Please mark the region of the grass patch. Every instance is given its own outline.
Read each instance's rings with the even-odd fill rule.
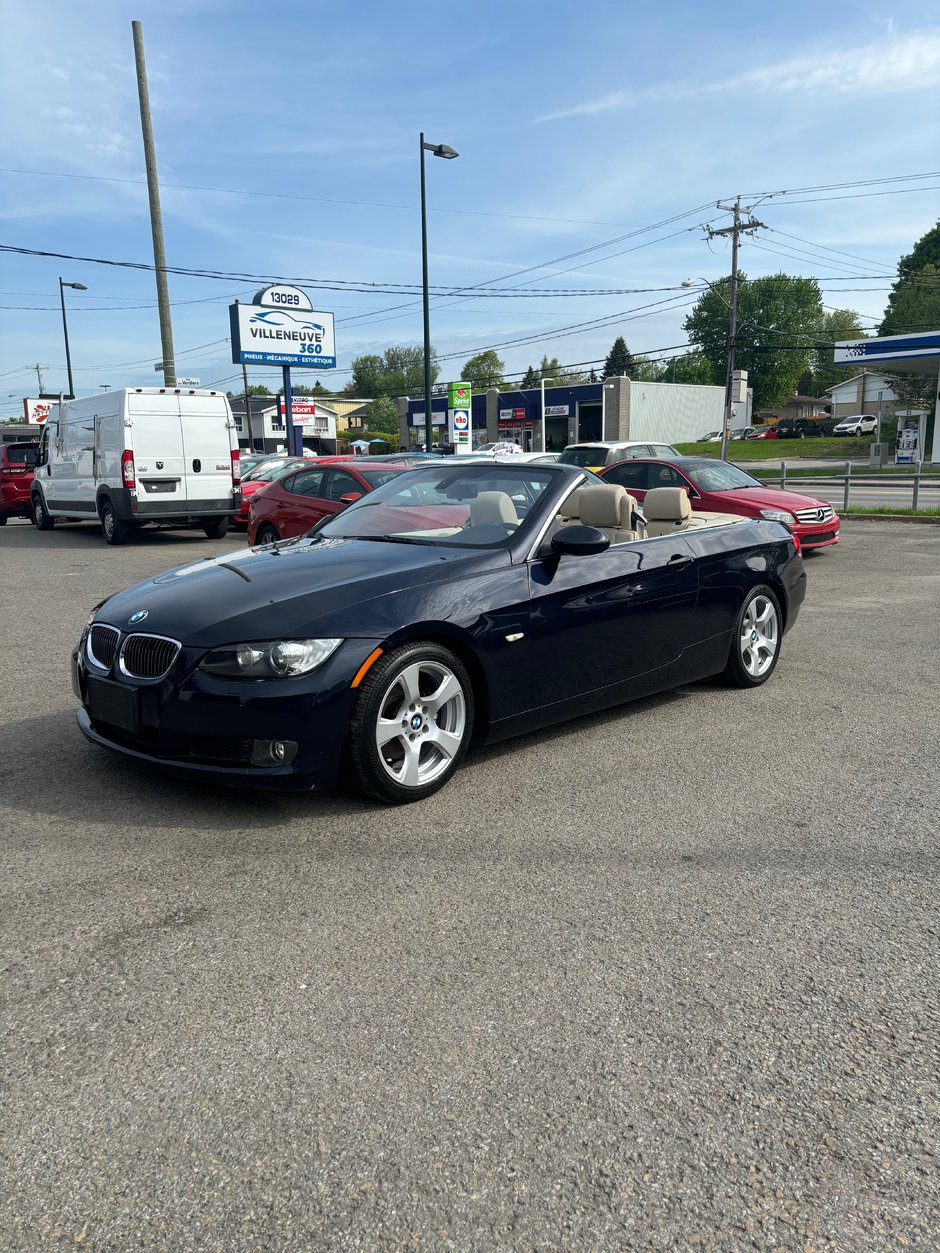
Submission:
[[[843,461],[869,456],[871,440],[833,437],[798,440],[742,440],[729,442],[729,458],[733,461],[775,461],[797,459],[830,459]],[[721,443],[696,443],[674,444],[680,455],[720,458]]]
[[[838,509],[840,516],[856,514],[869,515],[917,517],[940,518],[940,507],[933,506],[915,510],[911,508],[899,508],[891,506],[850,506],[849,510]]]

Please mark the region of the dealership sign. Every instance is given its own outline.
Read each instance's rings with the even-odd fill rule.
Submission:
[[[546,417],[568,416],[569,412],[569,405],[565,404],[563,405],[553,405],[545,406],[544,412]]]
[[[252,304],[236,303],[230,307],[232,358],[235,364],[309,367],[319,369],[336,368],[333,314],[313,310],[308,295],[299,289],[281,284],[263,289],[257,293]]]
[[[43,400],[32,398],[23,398],[25,420],[26,424],[44,424],[49,417],[53,406],[59,403],[55,401]]]

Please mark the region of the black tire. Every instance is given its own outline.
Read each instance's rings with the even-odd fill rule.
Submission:
[[[279,541],[280,537],[275,527],[270,524],[263,524],[256,533],[255,546],[262,546],[272,544]]]
[[[727,664],[722,677],[732,686],[746,688],[760,686],[770,678],[776,667],[779,658],[783,627],[783,618],[778,597],[767,585],[759,585],[751,590],[745,599],[736,618]],[[767,630],[767,623],[762,629],[759,622],[753,620],[750,630],[746,630],[748,621],[762,615],[766,606],[770,607],[773,625],[772,643],[760,643],[772,633]]]
[[[8,516],[5,512],[0,515],[0,526],[6,525]]]
[[[104,498],[100,504],[99,509],[102,533],[105,540],[109,545],[115,546],[123,544],[126,540],[129,530],[128,523],[118,518],[112,501],[108,498]]]
[[[209,519],[204,522],[203,527],[204,532],[207,538],[212,539],[222,539],[226,534],[229,527],[229,519],[226,515],[222,517]]]
[[[407,804],[434,794],[450,780],[465,755],[473,730],[474,696],[470,678],[463,664],[447,649],[425,640],[403,645],[380,658],[368,672],[360,688],[348,723],[348,778],[355,789],[388,804]],[[399,723],[381,750],[377,739],[380,719],[390,725]],[[451,693],[435,711],[432,695],[446,684]],[[408,702],[406,677],[416,675],[417,701]],[[413,783],[394,777],[411,773],[413,767]]]
[[[33,522],[36,528],[41,531],[48,531],[54,528],[55,523],[55,519],[49,515],[45,508],[41,495],[37,493],[32,496],[32,516]]]

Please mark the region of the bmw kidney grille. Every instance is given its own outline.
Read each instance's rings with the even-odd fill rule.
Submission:
[[[181,647],[179,642],[168,638],[154,635],[136,633],[125,636],[120,652],[119,665],[121,672],[129,677],[144,679],[160,680],[167,674],[175,661]]]
[[[95,623],[90,629],[87,646],[87,656],[92,663],[105,670],[110,670],[116,654],[120,632],[115,628],[107,625]]]

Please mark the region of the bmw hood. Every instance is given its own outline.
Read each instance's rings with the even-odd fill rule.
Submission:
[[[364,638],[387,634],[401,625],[401,599],[437,581],[451,582],[510,563],[508,551],[467,551],[435,546],[346,539],[301,538],[272,547],[240,550],[175,568],[110,597],[100,608],[95,619],[128,630],[165,635],[195,648],[285,636]]]

